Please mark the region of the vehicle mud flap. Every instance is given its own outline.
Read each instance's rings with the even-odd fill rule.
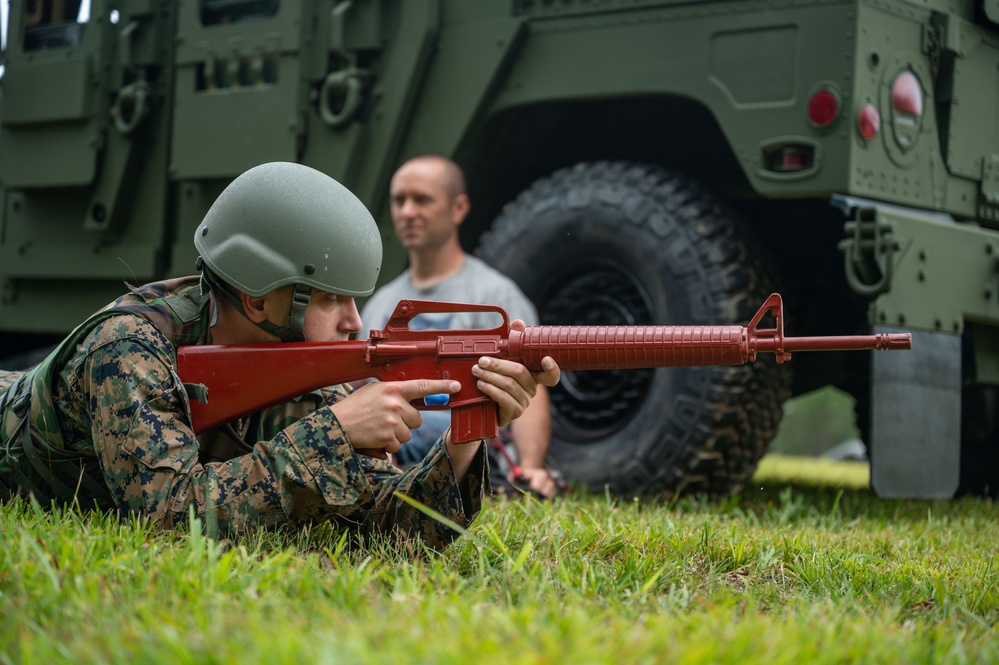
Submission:
[[[960,480],[961,394],[961,336],[947,333],[907,330],[876,325],[875,333],[912,332],[914,353],[873,353],[872,415],[870,456],[871,464],[871,487],[882,498],[951,498],[957,491]]]

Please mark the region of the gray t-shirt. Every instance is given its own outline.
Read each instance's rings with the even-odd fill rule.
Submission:
[[[378,290],[366,303],[361,312],[363,327],[357,338],[369,339],[371,330],[383,329],[400,300],[408,299],[495,305],[505,310],[511,320],[522,319],[526,325],[538,325],[538,317],[534,306],[512,280],[473,256],[467,254],[462,266],[457,273],[442,282],[427,289],[417,289],[412,285],[408,270]],[[422,411],[423,425],[413,432],[413,438],[395,455],[396,463],[408,465],[419,462],[429,451],[450,423],[450,411]],[[410,329],[473,329],[493,328],[501,324],[500,315],[491,313],[445,312],[418,316],[410,322]]]
[[[366,339],[370,337],[370,331],[384,328],[399,301],[409,299],[496,305],[507,311],[511,320],[522,319],[526,325],[538,325],[538,316],[534,306],[521,291],[514,281],[486,264],[475,256],[467,255],[459,271],[445,280],[427,289],[417,289],[412,285],[408,270],[379,289],[366,303],[361,312],[363,328],[357,339]],[[500,324],[499,316],[486,313],[447,312],[422,315],[411,322],[411,329],[472,329],[493,328]]]

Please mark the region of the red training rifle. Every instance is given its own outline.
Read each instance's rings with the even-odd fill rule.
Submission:
[[[630,369],[687,366],[739,365],[756,360],[758,353],[774,353],[780,363],[798,351],[902,350],[911,348],[911,334],[902,333],[844,336],[784,337],[782,297],[772,294],[746,327],[734,325],[677,326],[528,326],[523,332],[511,330],[507,312],[496,306],[409,300],[400,301],[384,330],[372,331],[370,340],[233,345],[190,345],[178,349],[178,373],[189,393],[193,428],[197,434],[323,387],[369,378],[385,381],[416,379],[453,379],[462,384],[446,405],[427,405],[421,400],[413,404],[421,410],[452,410],[452,442],[463,443],[497,436],[497,404],[478,390],[471,369],[482,356],[507,358],[523,364],[532,371],[542,371],[541,359],[551,355],[563,370]],[[442,312],[496,312],[504,321],[497,328],[477,330],[411,330],[409,322],[419,314]],[[758,327],[767,312],[777,320],[774,328]]]

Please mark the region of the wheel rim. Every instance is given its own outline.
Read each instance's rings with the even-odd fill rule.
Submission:
[[[593,265],[574,264],[553,278],[541,306],[541,323],[555,325],[650,325],[653,319],[648,297],[637,278],[623,266],[603,261]],[[626,426],[641,408],[653,376],[653,370],[613,371],[563,372],[559,385],[550,390],[556,423],[564,438],[581,444],[599,441]]]

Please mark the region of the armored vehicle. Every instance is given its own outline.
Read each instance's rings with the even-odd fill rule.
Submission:
[[[465,246],[516,279],[538,306],[544,324],[745,324],[772,290],[784,294],[788,335],[822,335],[904,330],[914,334],[911,353],[801,354],[779,366],[769,357],[744,366],[568,374],[553,394],[554,458],[571,481],[626,494],[733,491],[746,482],[776,431],[786,398],[832,384],[856,397],[858,424],[869,447],[873,488],[883,496],[944,497],[999,488],[999,280],[996,273],[999,254],[999,0],[91,0],[11,0],[0,106],[0,332],[6,357],[41,346],[134,283],[193,272],[193,231],[212,201],[233,176],[258,163],[281,160],[308,164],[335,177],[360,195],[383,225],[386,250],[383,280],[405,267],[387,216],[387,181],[404,158],[428,151],[452,156],[467,169],[473,213],[462,229]]]

